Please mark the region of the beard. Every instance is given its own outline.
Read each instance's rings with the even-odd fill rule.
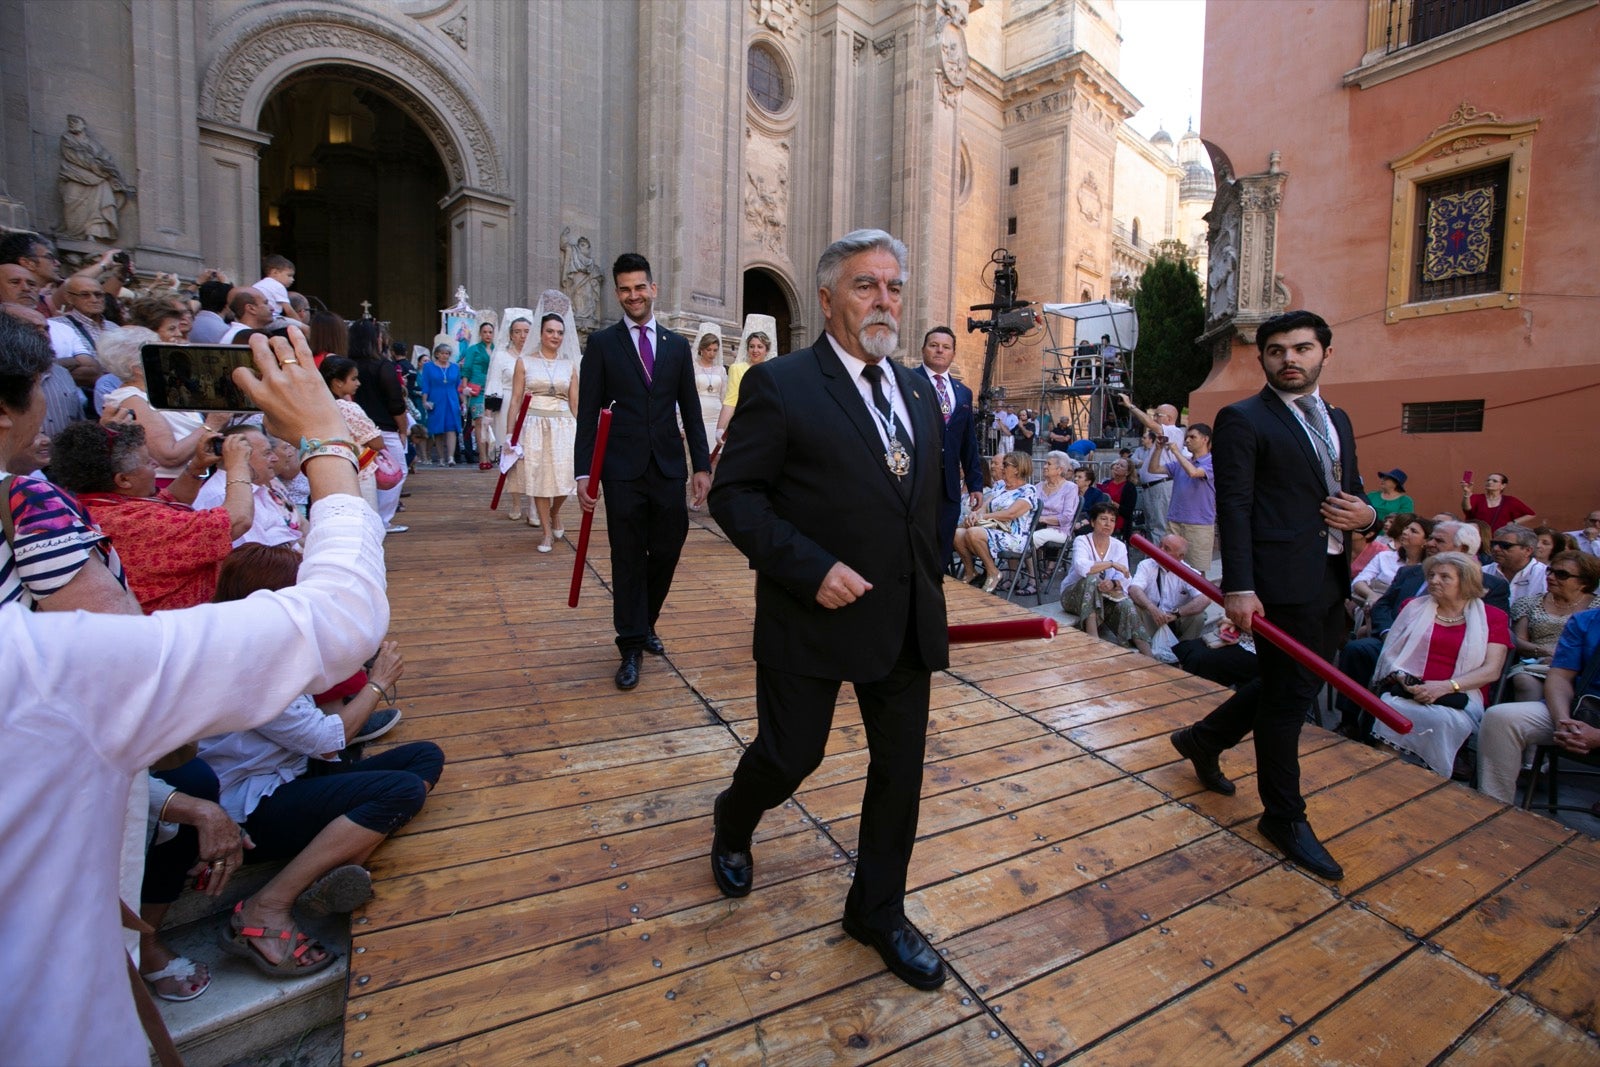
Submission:
[[[857,338],[864,352],[879,360],[892,356],[899,346],[898,321],[887,312],[879,311],[871,314],[863,321],[858,331]],[[890,332],[882,335],[869,333],[870,328],[878,325],[888,326]]]

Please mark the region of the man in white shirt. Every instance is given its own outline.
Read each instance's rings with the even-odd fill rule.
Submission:
[[[254,504],[254,515],[251,527],[233,542],[234,548],[249,542],[268,545],[299,544],[303,533],[275,472],[276,461],[270,441],[258,426],[240,423],[223,430],[223,436],[244,435],[251,445],[250,464],[251,493]],[[220,469],[201,486],[193,505],[197,510],[223,506],[229,477]]]
[[[252,330],[264,330],[271,324],[273,316],[271,307],[261,293],[253,287],[244,287],[234,291],[230,298],[228,306],[234,317],[234,322],[225,332],[218,343],[227,344],[240,343],[235,339],[242,333]]]
[[[1186,581],[1165,571],[1152,559],[1144,559],[1136,568],[1129,590],[1130,599],[1138,607],[1143,630],[1155,635],[1165,627],[1174,635],[1174,641],[1158,641],[1155,636],[1147,640],[1136,634],[1131,640],[1141,653],[1152,655],[1152,645],[1164,645],[1169,648],[1177,641],[1198,637],[1203,630],[1208,600]],[[1176,534],[1167,534],[1158,545],[1180,562],[1189,548],[1185,539]]]
[[[1580,550],[1593,555],[1600,556],[1600,509],[1589,511],[1582,529],[1568,532],[1568,535],[1574,538]]]
[[[1167,526],[1167,513],[1170,506],[1173,484],[1170,476],[1147,470],[1151,440],[1142,440],[1141,447],[1144,457],[1137,468],[1140,472],[1139,505],[1145,510],[1147,525],[1153,536],[1159,537],[1165,534]],[[1118,399],[1135,419],[1143,425],[1148,433],[1160,435],[1175,452],[1187,456],[1191,455],[1184,445],[1185,432],[1178,424],[1179,410],[1171,404],[1158,405],[1152,412],[1147,412],[1133,405],[1127,394],[1117,394]]]
[[[1497,576],[1506,580],[1510,586],[1510,603],[1514,604],[1517,600],[1530,595],[1542,595],[1547,591],[1546,565],[1534,559],[1534,551],[1537,545],[1537,535],[1528,528],[1514,523],[1502,527],[1494,534],[1490,551],[1495,561],[1484,568],[1484,574]]]

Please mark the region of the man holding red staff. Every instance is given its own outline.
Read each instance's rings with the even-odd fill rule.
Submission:
[[[711,513],[757,573],[754,639],[758,733],[713,809],[712,874],[724,895],[742,898],[753,885],[752,834],[764,812],[785,802],[823,758],[841,683],[852,682],[867,736],[870,758],[862,807],[856,875],[844,904],[843,929],[878,952],[891,972],[917,989],[934,989],[946,979],[940,956],[906,919],[903,907],[908,866],[916,834],[932,672],[948,665],[948,641],[938,526],[943,480],[940,460],[943,420],[930,380],[895,363],[907,248],[885,231],[859,229],[832,243],[820,256],[816,277],[825,330],[812,347],[753,367],[744,379],[710,497]]]
[[[1215,419],[1213,449],[1227,617],[1238,628],[1250,632],[1254,615],[1262,614],[1323,659],[1332,659],[1346,630],[1344,603],[1350,584],[1350,533],[1376,530],[1378,515],[1363,497],[1353,432],[1347,415],[1322,400],[1317,383],[1331,352],[1331,329],[1320,316],[1300,309],[1262,322],[1255,337],[1267,384],[1259,394],[1223,408]],[[1263,836],[1293,862],[1322,877],[1339,880],[1344,872],[1309,827],[1299,783],[1298,742],[1302,721],[1322,682],[1270,642],[1256,642],[1260,674],[1199,723],[1172,735],[1173,747],[1192,762],[1202,785],[1228,796],[1236,788],[1221,772],[1217,756],[1254,732],[1258,791],[1265,811],[1258,826]]]

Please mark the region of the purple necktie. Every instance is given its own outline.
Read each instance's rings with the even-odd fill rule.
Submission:
[[[640,325],[635,327],[639,332],[639,355],[645,370],[647,383],[653,381],[654,365],[655,361],[653,351],[646,326]]]
[[[934,382],[937,389],[944,421],[948,424],[953,412],[953,403],[949,392],[944,382],[944,375],[934,375]]]

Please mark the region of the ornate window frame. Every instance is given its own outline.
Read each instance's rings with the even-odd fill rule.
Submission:
[[[747,41],[742,55],[743,67],[741,74],[746,82],[745,88],[746,112],[756,126],[770,133],[782,133],[793,127],[797,115],[800,92],[795,63],[779,39],[769,33],[758,32]],[[751,54],[759,49],[769,53],[775,60],[783,79],[787,98],[777,111],[769,110],[758,100],[748,84],[748,70]]]
[[[1464,101],[1421,145],[1389,164],[1394,173],[1385,323],[1390,324],[1430,316],[1494,308],[1520,307],[1523,288],[1527,206],[1530,185],[1532,148],[1539,121],[1504,122],[1494,113],[1480,112]],[[1411,300],[1411,270],[1417,253],[1415,223],[1419,187],[1444,177],[1483,167],[1504,160],[1509,162],[1500,287],[1495,291],[1424,301]]]

